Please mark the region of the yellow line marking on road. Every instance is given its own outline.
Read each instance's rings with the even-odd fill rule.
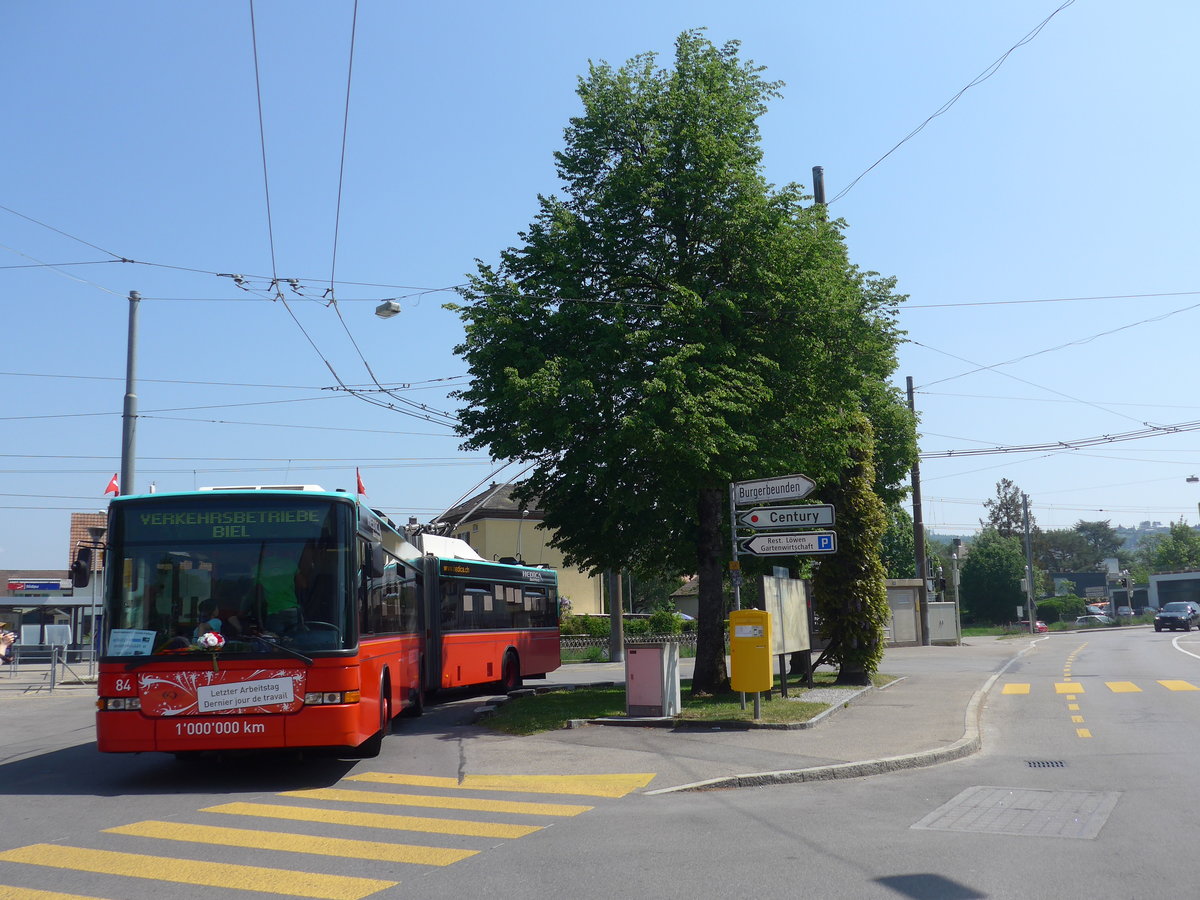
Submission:
[[[514,839],[539,831],[542,826],[532,826],[479,822],[450,819],[355,812],[315,808],[241,802],[233,802],[203,809],[200,811],[217,813],[375,828],[465,836]]]
[[[1081,738],[1091,738],[1092,735],[1089,729],[1083,728],[1077,728],[1076,731],[1077,736]]]
[[[53,892],[27,888],[23,888],[0,885],[0,900],[101,900],[103,899],[90,896]]]
[[[1007,684],[1003,687],[1002,694],[1007,695],[1026,695],[1030,693],[1031,684],[1013,683]]]
[[[35,844],[0,853],[0,860],[71,870],[193,885],[256,891],[325,900],[359,900],[379,891],[396,886],[400,882],[211,862],[45,844]]]
[[[1106,686],[1114,693],[1125,693],[1142,692],[1142,689],[1132,682],[1122,681],[1117,682],[1105,682]]]
[[[229,846],[401,863],[437,866],[448,866],[474,855],[480,851],[432,847],[295,834],[149,820],[104,830],[109,833],[210,845]]]
[[[1085,693],[1084,689],[1081,683],[1077,682],[1056,682],[1055,687],[1056,693],[1061,694],[1080,694]]]
[[[279,796],[334,801],[403,806],[415,806],[435,808],[529,815],[558,816],[574,816],[590,810],[591,806],[510,801],[456,797],[425,796],[369,791],[322,788],[280,792]]]
[[[1200,690],[1198,687],[1186,681],[1178,680],[1160,680],[1157,682],[1169,690],[1174,691],[1193,691]]]
[[[468,775],[461,778],[426,776],[386,773],[368,772],[349,776],[345,780],[423,787],[532,793],[564,794],[618,798],[650,783],[656,773],[605,774],[591,775],[554,775],[538,776]]]
[[[1081,708],[1078,703],[1068,703],[1068,711],[1077,711]]]
[[[1081,724],[1085,721],[1083,715],[1075,715],[1071,717],[1071,722],[1077,724]]]

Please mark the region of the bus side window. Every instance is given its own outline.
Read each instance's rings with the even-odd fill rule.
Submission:
[[[459,585],[452,582],[442,583],[441,606],[441,625],[443,630],[457,630],[459,626]]]

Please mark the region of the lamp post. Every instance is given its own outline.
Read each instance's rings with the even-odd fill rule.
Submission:
[[[96,552],[93,558],[91,566],[91,586],[92,590],[91,605],[91,629],[92,645],[89,663],[89,677],[94,676],[97,658],[100,654],[101,642],[101,637],[97,607],[97,573],[102,576],[104,568],[103,556],[104,540],[107,529],[102,526],[88,526],[89,539],[86,543]]]
[[[957,642],[961,647],[961,611],[959,589],[959,574],[958,563],[962,542],[960,538],[954,538],[951,556],[952,570],[952,580],[954,592],[954,599],[956,618],[956,634]]]

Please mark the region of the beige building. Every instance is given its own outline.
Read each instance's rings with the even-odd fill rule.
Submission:
[[[540,527],[545,515],[538,509],[521,509],[511,495],[513,485],[492,483],[489,487],[450,510],[442,517],[444,521],[456,525],[448,535],[466,542],[485,559],[494,561],[517,560],[534,565],[548,565],[558,572],[560,598],[568,598],[574,614],[600,614],[604,612],[602,600],[602,578],[589,576],[585,571],[564,566],[562,553],[548,545],[549,533]]]

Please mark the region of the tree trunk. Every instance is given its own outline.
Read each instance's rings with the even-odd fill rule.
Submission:
[[[720,516],[723,508],[721,488],[704,488],[699,491],[697,510],[698,607],[697,652],[691,693],[718,693],[728,690],[729,683],[725,654],[725,605],[722,587],[723,582]]]

